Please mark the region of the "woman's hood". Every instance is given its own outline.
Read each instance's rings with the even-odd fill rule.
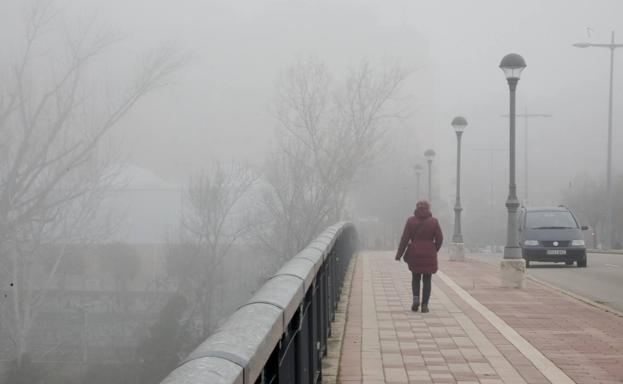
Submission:
[[[414,212],[414,215],[419,218],[424,219],[432,216],[432,213],[431,213],[429,208],[425,206],[418,206]]]

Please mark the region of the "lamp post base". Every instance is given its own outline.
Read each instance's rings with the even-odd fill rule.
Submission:
[[[503,259],[500,266],[501,268],[501,273],[502,283],[504,287],[513,288],[523,288],[524,284],[526,268],[524,259]]]
[[[464,243],[452,243],[452,248],[450,254],[450,261],[464,261],[465,259]]]

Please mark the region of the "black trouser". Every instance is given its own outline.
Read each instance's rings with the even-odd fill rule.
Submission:
[[[422,280],[423,284],[422,301],[420,302],[424,305],[428,305],[429,300],[431,292],[431,280],[432,274],[428,273],[420,273],[412,272],[412,291],[414,297],[419,297],[420,287],[420,279]]]

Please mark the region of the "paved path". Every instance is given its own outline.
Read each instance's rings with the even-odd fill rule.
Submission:
[[[354,271],[347,310],[338,381],[344,383],[525,383],[623,383],[623,318],[610,314],[530,281],[524,290],[501,289],[497,267],[477,261],[450,262],[441,257],[441,272],[434,277],[430,314],[411,313],[410,275],[404,263],[395,262],[391,253],[367,252],[359,255]]]

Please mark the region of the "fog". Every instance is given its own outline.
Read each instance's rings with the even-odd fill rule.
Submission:
[[[0,8],[0,261],[6,266],[1,272],[0,383],[30,382],[42,378],[46,383],[157,382],[288,259],[331,223],[347,219],[357,223],[364,247],[392,249],[418,198],[429,198],[448,240],[452,235],[456,180],[456,137],[450,123],[455,116],[464,116],[469,123],[463,135],[461,200],[466,248],[477,250],[504,245],[509,169],[509,89],[498,63],[506,53],[520,53],[528,63],[517,86],[517,113],[548,115],[517,119],[517,184],[519,199],[526,205],[569,205],[591,230],[593,246],[621,247],[623,207],[623,107],[623,57],[615,51],[612,156],[613,205],[604,206],[608,114],[609,50],[572,47],[577,42],[608,43],[613,30],[623,44],[623,3],[617,0],[525,1],[289,0],[76,0],[40,1],[3,0]],[[175,350],[165,357],[156,353],[159,335],[175,333]],[[432,164],[432,196],[427,196],[426,148],[437,152]],[[615,211],[613,237],[608,240],[605,211]],[[419,197],[413,166],[423,165]],[[49,373],[52,360],[63,369]],[[115,295],[126,292],[125,301]]]

